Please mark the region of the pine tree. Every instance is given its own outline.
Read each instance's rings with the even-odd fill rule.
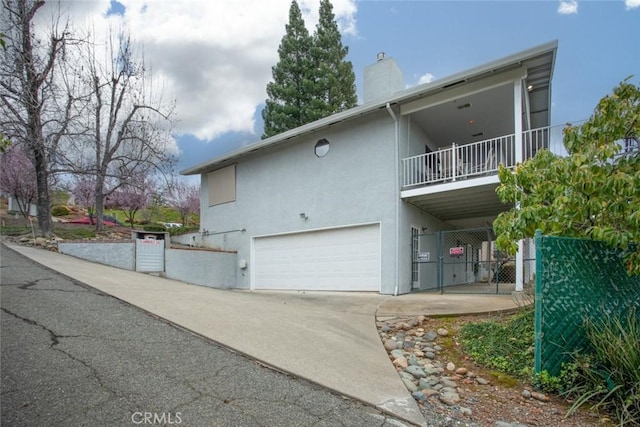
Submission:
[[[355,76],[351,62],[345,60],[349,49],[342,45],[341,37],[330,0],[321,0],[318,23],[314,35],[310,36],[306,29],[297,1],[292,0],[286,32],[278,49],[279,61],[272,69],[273,81],[268,84],[266,105],[262,112],[264,123],[263,139],[353,107],[357,105],[355,82]]]
[[[310,55],[313,40],[305,26],[300,9],[297,2],[293,0],[289,12],[289,22],[286,26],[286,32],[278,49],[279,61],[272,69],[273,81],[268,83],[266,105],[262,112],[264,123],[264,130],[263,139],[283,132],[305,124],[313,120],[309,115],[311,101],[314,97],[313,66],[314,62]]]
[[[353,107],[357,105],[357,99],[355,83],[355,76],[351,62],[345,60],[348,53],[348,47],[342,45],[341,37],[330,0],[321,0],[319,12],[319,19],[314,36],[312,51],[312,56],[316,66],[314,66],[316,91],[320,95],[313,99],[312,115],[313,121]]]

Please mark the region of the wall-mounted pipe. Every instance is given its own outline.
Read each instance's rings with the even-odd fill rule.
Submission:
[[[244,232],[247,230],[244,228],[240,229],[237,229],[224,231],[216,232],[212,232],[208,230],[204,229],[203,230],[203,231],[199,233],[203,236],[207,236],[223,234],[235,232]]]

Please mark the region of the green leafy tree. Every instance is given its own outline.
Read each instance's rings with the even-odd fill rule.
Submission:
[[[567,126],[564,130],[564,142],[568,156],[557,156],[546,150],[538,152],[534,158],[516,166],[515,172],[500,166],[499,175],[501,184],[496,191],[503,202],[516,204],[515,208],[498,216],[493,225],[497,235],[497,247],[512,254],[516,252],[518,239],[534,236],[535,229],[540,229],[544,234],[594,239],[623,250],[628,271],[632,274],[640,274],[640,148],[637,143],[640,132],[640,86],[629,83],[629,78],[614,89],[612,94],[601,99],[591,118],[581,126]]]
[[[267,86],[268,99],[262,113],[264,124],[264,130],[263,139],[303,125],[313,120],[313,116],[309,116],[311,101],[315,95],[313,77],[313,61],[310,52],[313,40],[305,26],[298,3],[293,0],[289,13],[289,22],[286,26],[286,32],[278,48],[279,61],[272,69],[273,81],[269,82]]]
[[[333,6],[329,0],[321,0],[319,14],[319,20],[313,39],[314,43],[311,51],[315,66],[315,81],[317,95],[312,101],[311,115],[314,120],[357,106],[357,99],[354,73],[352,63],[345,60],[348,53],[348,47],[343,46],[340,34],[333,10]]]

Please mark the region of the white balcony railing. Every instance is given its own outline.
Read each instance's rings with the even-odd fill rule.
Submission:
[[[463,145],[452,144],[452,147],[403,159],[402,163],[403,171],[403,187],[407,187],[448,182],[475,177],[497,174],[499,163],[510,169],[516,165],[515,148],[515,133],[500,137]],[[546,127],[522,132],[522,146],[523,160],[533,157],[538,150],[549,147],[550,128]]]

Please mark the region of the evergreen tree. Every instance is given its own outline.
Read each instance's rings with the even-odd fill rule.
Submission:
[[[264,123],[263,139],[353,107],[357,105],[355,82],[355,76],[351,62],[345,60],[349,48],[342,45],[341,37],[330,0],[321,0],[318,25],[312,38],[307,31],[297,2],[292,0],[286,32],[279,47],[279,63],[272,68],[273,81],[268,84],[266,105],[262,112]]]
[[[313,121],[353,107],[357,105],[357,99],[355,83],[355,76],[351,62],[345,60],[348,53],[348,47],[342,45],[341,37],[330,0],[321,0],[319,12],[319,19],[314,36],[314,43],[312,49],[312,56],[316,66],[314,66],[316,91],[319,95],[313,100],[312,109]]]
[[[311,101],[314,97],[313,66],[313,61],[310,55],[313,39],[306,28],[297,1],[293,0],[289,12],[289,22],[286,26],[286,32],[278,49],[279,61],[272,69],[273,81],[268,83],[266,105],[262,112],[264,123],[264,130],[263,139],[303,125],[313,120],[308,114]]]

